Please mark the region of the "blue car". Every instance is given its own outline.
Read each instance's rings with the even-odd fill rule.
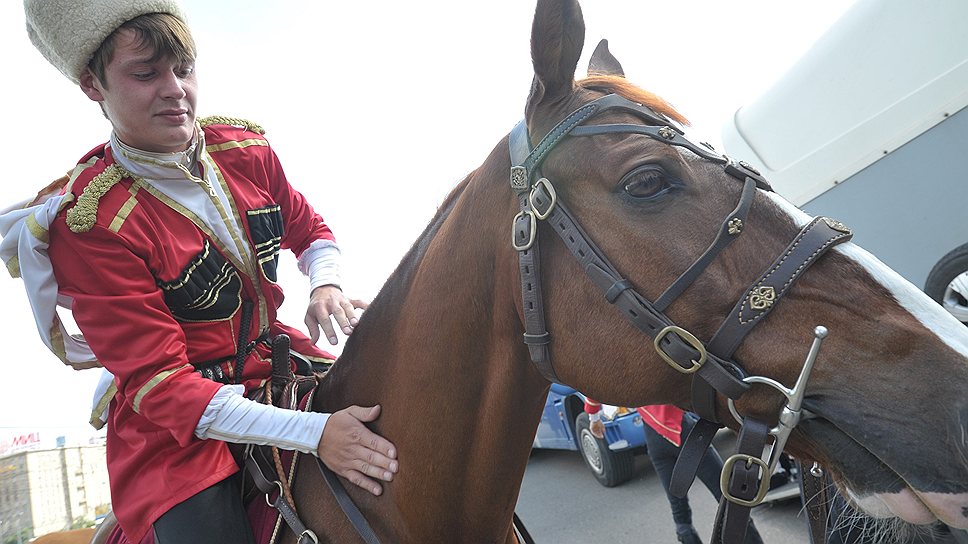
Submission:
[[[634,474],[634,454],[645,452],[645,438],[642,419],[634,409],[618,408],[609,416],[610,410],[603,410],[603,421],[605,425],[605,440],[596,439],[589,430],[589,419],[583,408],[585,396],[574,389],[558,384],[552,384],[533,443],[534,448],[580,451],[586,464],[600,483],[607,487],[613,487],[625,482]]]

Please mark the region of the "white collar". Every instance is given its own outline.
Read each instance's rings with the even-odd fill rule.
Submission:
[[[205,148],[204,133],[196,126],[195,133],[189,146],[186,150],[172,153],[160,153],[141,150],[130,146],[121,141],[116,132],[112,132],[110,139],[110,146],[115,150],[114,157],[119,164],[134,175],[143,178],[160,181],[173,180],[185,180],[198,181],[198,163],[201,150]]]

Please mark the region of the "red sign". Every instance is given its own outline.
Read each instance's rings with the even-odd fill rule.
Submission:
[[[34,448],[40,445],[41,441],[39,432],[31,432],[33,433],[24,434],[10,438],[0,439],[0,455]]]

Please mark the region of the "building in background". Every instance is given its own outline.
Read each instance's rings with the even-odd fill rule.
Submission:
[[[723,130],[724,151],[732,158],[745,160],[760,170],[777,192],[812,215],[825,215],[844,222],[855,231],[853,240],[938,301],[962,322],[968,323],[968,169],[964,157],[968,144],[968,36],[963,25],[968,15],[968,1],[947,0],[925,3],[858,0],[766,93],[739,108]]]
[[[63,446],[64,440],[58,437],[59,447],[21,451],[0,456],[0,543],[6,542],[20,531],[27,530],[27,535],[31,537],[67,529],[80,520],[92,521],[110,509],[110,496],[104,443]]]

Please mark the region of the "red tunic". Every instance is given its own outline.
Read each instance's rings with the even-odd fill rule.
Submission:
[[[283,301],[283,291],[274,281],[276,256],[281,246],[299,255],[315,240],[334,238],[329,228],[299,193],[291,188],[273,151],[261,135],[228,126],[205,127],[206,146],[223,188],[233,202],[232,212],[245,231],[249,251],[258,261],[241,262],[190,212],[135,179],[122,179],[98,200],[95,225],[88,232],[72,232],[62,211],[51,227],[49,253],[61,294],[72,298],[74,318],[98,360],[115,375],[118,391],[110,406],[107,436],[107,459],[114,511],[129,540],[139,542],[154,521],[173,506],[239,470],[225,442],[197,439],[193,433],[202,413],[221,384],[202,377],[189,363],[229,358],[236,352],[244,299],[254,304],[248,337],[255,340],[262,332],[290,334],[293,349],[314,358],[333,358],[315,347],[305,335],[276,321],[276,311]],[[68,188],[77,202],[92,179],[114,163],[110,148],[99,146],[80,162],[96,159]],[[270,374],[269,351],[262,343],[248,354],[242,378],[248,389],[258,386]],[[221,365],[227,374],[235,372],[233,362]]]
[[[651,405],[638,407],[637,410],[644,422],[665,438],[678,447],[681,445],[682,418],[684,411],[673,405]],[[587,398],[583,409],[590,414],[600,412],[601,404]]]

